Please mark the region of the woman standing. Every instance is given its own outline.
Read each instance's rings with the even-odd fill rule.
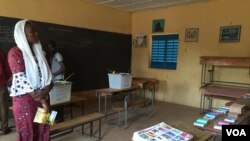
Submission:
[[[8,54],[8,60],[12,75],[13,78],[12,83],[10,96],[12,97],[13,103],[13,112],[15,120],[17,135],[17,141],[50,141],[49,129],[49,125],[45,124],[41,124],[35,123],[33,121],[38,107],[43,107],[47,113],[49,110],[49,105],[47,100],[49,92],[53,86],[52,79],[52,75],[45,57],[39,40],[37,31],[32,22],[25,20],[21,20],[16,23],[14,31],[14,36],[17,47],[12,47]]]

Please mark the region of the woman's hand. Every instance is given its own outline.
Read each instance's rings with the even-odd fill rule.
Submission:
[[[52,89],[54,85],[52,82],[48,85],[47,85],[38,92],[40,96],[41,99],[46,99],[51,89]]]
[[[52,83],[48,85],[43,88],[43,89],[31,92],[31,96],[37,101],[41,101],[43,99],[47,99],[49,93],[52,88],[53,88],[54,84]]]
[[[35,101],[40,101],[42,99],[42,95],[40,90],[37,90],[30,93],[30,94],[33,98]]]
[[[49,93],[48,93],[42,89],[43,90],[38,90],[31,92],[31,95],[35,101],[41,101],[43,99],[47,99],[47,97]]]
[[[49,112],[50,108],[48,103],[46,99],[42,99],[41,102],[44,109],[46,113]]]

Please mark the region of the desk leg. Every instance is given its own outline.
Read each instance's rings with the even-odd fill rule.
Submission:
[[[91,121],[90,124],[90,137],[94,136],[93,135],[93,121]]]
[[[99,141],[101,138],[101,117],[99,120]]]
[[[204,105],[205,107],[204,103],[205,105],[205,100],[204,102],[205,98],[204,93],[201,93],[200,104],[200,113],[201,115],[204,111]]]
[[[155,105],[155,97],[156,85],[157,84],[153,83],[153,87],[148,90],[151,92],[151,101],[152,105]],[[145,93],[145,92],[144,91],[144,93]],[[145,98],[145,95],[144,96]]]
[[[202,114],[202,94],[201,92],[200,101],[200,114]]]
[[[143,97],[145,97],[145,93],[146,89],[147,88],[143,87]]]
[[[125,111],[124,115],[125,113],[124,117],[125,115],[124,119],[125,117],[124,121],[125,119],[124,124],[124,128],[127,128],[127,123],[128,109],[128,104],[127,106],[129,99],[129,94],[125,97],[124,102],[125,106],[125,110],[124,113]]]
[[[155,93],[156,85],[155,87],[156,84],[154,82],[153,87],[153,96],[152,105],[154,105],[155,101]]]
[[[74,104],[70,104],[70,107],[71,119],[73,119],[73,107],[72,109],[73,105]]]
[[[98,95],[98,104],[99,108],[98,106],[99,112],[100,114],[101,111],[100,107],[101,103],[101,97],[99,92]]]
[[[84,115],[84,100],[82,103],[82,115]]]
[[[104,95],[104,110],[105,118],[107,121],[107,97],[108,96]]]
[[[104,106],[105,110],[104,108],[105,119],[107,119],[106,113],[107,115],[107,97],[108,96],[104,95],[104,101],[105,99],[104,104]],[[101,113],[101,93],[97,93],[98,95],[98,105],[99,113]]]
[[[82,103],[82,108],[81,106],[82,110],[82,115],[84,115],[84,100]],[[82,124],[82,133],[84,133],[84,124]]]
[[[152,92],[151,97],[152,102],[151,105],[152,110],[153,110],[154,102],[155,98],[154,100],[155,95],[154,92]]]
[[[105,108],[104,106],[105,110],[105,116],[107,113],[107,99],[106,95],[104,96],[105,100],[105,106],[104,104]]]
[[[212,105],[213,99],[212,97],[209,97],[209,110],[212,109]]]

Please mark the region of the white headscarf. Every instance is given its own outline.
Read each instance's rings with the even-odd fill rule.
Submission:
[[[52,75],[51,71],[46,60],[43,52],[42,47],[40,42],[33,44],[32,48],[35,55],[38,61],[38,64],[40,68],[42,77],[42,78],[41,82],[40,79],[38,67],[33,56],[29,45],[25,34],[25,25],[28,20],[24,19],[26,20],[21,20],[17,22],[15,26],[14,35],[15,41],[18,47],[22,52],[25,64],[25,69],[26,75],[33,89],[43,88],[45,86],[50,84],[51,83]]]

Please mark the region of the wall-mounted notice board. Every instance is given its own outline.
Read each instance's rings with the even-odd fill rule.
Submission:
[[[132,36],[129,34],[124,34],[94,30],[83,28],[74,27],[54,24],[41,22],[33,21],[37,27],[40,39],[43,46],[43,48],[48,40],[55,40],[64,58],[64,62],[66,67],[66,77],[73,73],[75,74],[68,80],[73,82],[72,87],[72,91],[88,90],[92,89],[108,87],[108,75],[107,77],[108,70],[115,70],[119,72],[127,72],[130,70],[131,62],[131,42]],[[0,17],[0,46],[6,53],[11,47],[15,46],[15,43],[13,37],[14,26],[19,19],[4,17]]]

